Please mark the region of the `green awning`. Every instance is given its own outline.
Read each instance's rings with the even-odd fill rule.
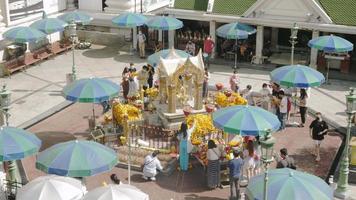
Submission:
[[[341,0],[343,1],[337,0],[319,0],[319,1],[321,5],[334,23],[336,24],[352,26],[356,26],[356,1],[354,0]]]
[[[215,0],[214,3],[213,9],[213,13],[223,14],[228,15],[233,15],[240,16],[248,10],[257,0]]]
[[[179,9],[191,10],[202,11],[207,11],[208,1],[210,0],[175,0],[174,4],[174,8]]]

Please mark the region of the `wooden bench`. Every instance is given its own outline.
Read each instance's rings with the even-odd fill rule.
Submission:
[[[36,50],[35,50],[34,54],[34,58],[37,59],[43,60],[46,59],[52,55],[53,55],[53,54],[50,49],[46,47],[41,47],[43,48],[40,48]]]
[[[8,61],[4,63],[3,62],[4,68],[4,74],[8,75],[9,77],[13,72],[23,69],[25,66],[26,65],[22,63],[24,62],[19,61],[19,58],[15,58],[17,59],[13,59]]]
[[[54,42],[51,46],[51,49],[52,53],[56,55],[57,54],[67,51],[68,49],[66,46],[57,41],[58,42]]]
[[[30,52],[26,52],[24,56],[23,63],[26,67],[30,65],[32,65],[41,60],[39,58],[35,58],[34,53]]]

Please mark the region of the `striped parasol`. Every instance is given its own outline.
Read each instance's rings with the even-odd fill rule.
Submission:
[[[117,163],[117,156],[115,151],[103,145],[93,141],[81,141],[75,140],[57,144],[45,150],[38,155],[36,163],[36,168],[49,174],[56,174],[62,176],[77,177],[81,177],[92,176],[103,172],[110,171]]]
[[[135,27],[144,25],[147,20],[148,19],[144,16],[140,14],[134,13],[126,13],[122,14],[118,15],[120,16],[115,17],[112,19],[112,23],[121,27],[135,28],[133,27]]]
[[[6,126],[4,127],[0,127],[0,161],[6,161],[19,160],[26,157],[37,153],[38,152],[42,142],[38,137],[31,133],[24,130],[13,127]]]
[[[243,136],[252,136],[265,135],[268,130],[273,132],[279,129],[281,124],[276,115],[261,108],[253,106],[243,106],[239,105],[237,106],[233,106],[222,108],[212,113],[213,123],[215,127],[219,128],[225,132],[232,134],[237,134]]]
[[[20,26],[11,29],[3,33],[3,37],[9,40],[20,43],[31,42],[35,42],[45,38],[46,36],[45,34],[38,30],[30,27],[26,27]]]
[[[296,87],[301,88],[314,87],[319,86],[325,82],[325,78],[323,74],[312,68],[307,66],[299,65],[291,65],[287,66],[284,66],[276,69],[271,72],[270,75],[272,81],[284,86],[289,87]]]
[[[157,17],[150,18],[146,23],[146,25],[150,28],[157,30],[174,30],[179,29],[183,27],[183,22],[177,19],[172,17],[162,16],[155,16]]]
[[[315,49],[321,50],[328,53],[346,52],[354,50],[353,49],[353,44],[347,40],[343,38],[337,36],[331,35],[327,36],[323,36],[313,39],[308,42],[308,46],[312,48],[317,48]]]

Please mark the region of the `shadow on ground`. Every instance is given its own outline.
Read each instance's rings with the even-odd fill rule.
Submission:
[[[41,152],[42,151],[58,143],[63,142],[64,142],[76,139],[76,138],[73,134],[65,132],[49,131],[45,131],[43,132],[39,132],[34,134],[42,141],[42,145],[39,151]]]
[[[116,56],[118,53],[118,48],[107,46],[104,47],[100,49],[91,49],[83,51],[82,55],[86,57],[93,58],[110,58]]]
[[[184,200],[226,200],[223,198],[209,197],[203,196],[199,196],[195,194],[190,194],[186,196],[185,195]]]

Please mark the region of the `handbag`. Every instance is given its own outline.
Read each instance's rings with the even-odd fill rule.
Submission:
[[[147,165],[153,162],[155,158],[153,158],[150,162],[142,164],[140,168],[141,170],[142,172],[145,166],[146,165]]]

